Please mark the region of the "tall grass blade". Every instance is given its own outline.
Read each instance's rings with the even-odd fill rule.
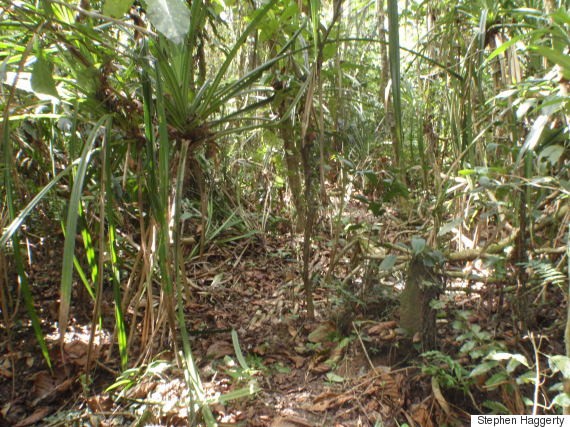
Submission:
[[[11,237],[14,251],[14,259],[16,270],[21,288],[25,306],[31,321],[33,330],[40,347],[43,356],[50,370],[52,366],[48,350],[43,334],[40,321],[34,306],[31,292],[21,253],[19,238],[16,232],[19,228],[19,224],[9,232],[3,233],[3,239],[6,235],[5,241],[0,246],[0,251],[2,251],[5,243]],[[2,125],[2,149],[4,168],[4,183],[6,194],[6,201],[11,224],[15,224],[16,212],[14,200],[12,175],[13,167],[13,163],[12,144],[10,138],[10,106],[15,94],[15,90],[18,78],[18,73],[14,80],[14,85],[11,89],[4,106]],[[31,49],[32,45],[31,40],[27,46],[25,51],[20,60],[19,71],[22,71],[25,60]]]
[[[113,291],[114,305],[115,325],[117,336],[117,340],[122,370],[127,368],[128,356],[127,335],[122,304],[120,276],[120,272],[118,267],[117,244],[116,236],[115,215],[113,207],[115,205],[112,176],[112,169],[111,171],[112,162],[107,160],[105,164],[105,171],[106,177],[105,184],[105,193],[107,197],[106,210],[106,216],[108,232],[108,252],[110,256],[110,261],[111,279]],[[104,148],[107,152],[106,159],[111,159],[111,144],[107,143]]]
[[[74,181],[66,219],[65,236],[60,292],[59,325],[60,341],[62,345],[68,323],[71,300],[71,296],[73,273],[73,262],[75,247],[77,225],[79,214],[79,206],[85,178],[90,159],[94,151],[93,147],[98,138],[100,132],[100,128],[104,125],[108,128],[111,124],[110,116],[103,116],[94,126],[83,148]]]

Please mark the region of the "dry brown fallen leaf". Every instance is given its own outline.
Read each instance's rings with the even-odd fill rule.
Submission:
[[[128,391],[127,396],[132,399],[142,399],[147,397],[150,392],[154,391],[157,385],[157,381],[142,381],[136,385]]]
[[[380,334],[384,331],[388,329],[392,329],[397,327],[397,321],[391,320],[392,321],[387,321],[378,323],[372,326],[368,329],[368,334],[371,335],[375,335]]]
[[[432,390],[434,396],[436,400],[447,416],[451,416],[451,411],[450,407],[448,403],[445,399],[441,391],[439,383],[436,377],[434,375],[431,380]]]
[[[434,427],[434,425],[430,415],[430,412],[425,402],[415,405],[414,404],[410,410],[412,419],[420,426],[425,427]]]
[[[33,399],[33,405],[35,406],[41,401],[55,395],[55,394],[63,392],[69,389],[73,383],[74,379],[72,378],[67,378],[63,375],[57,375],[53,376],[47,371],[39,371],[31,376],[33,383],[31,396]]]
[[[14,425],[14,427],[26,427],[34,424],[38,422],[44,418],[53,411],[53,408],[47,406],[38,408],[29,416]]]
[[[113,406],[113,400],[107,395],[96,395],[86,399],[87,404],[90,410],[95,413],[100,412],[107,412],[111,410]]]
[[[295,416],[288,416],[286,417],[279,417],[275,419],[271,425],[271,427],[312,427],[315,425],[309,421],[299,417]]]
[[[214,359],[224,358],[224,356],[233,355],[234,351],[232,344],[228,342],[224,341],[217,341],[209,346],[206,352],[207,357]]]

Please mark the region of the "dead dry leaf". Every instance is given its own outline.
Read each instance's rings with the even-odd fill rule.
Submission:
[[[271,427],[313,427],[314,424],[303,418],[295,416],[288,416],[286,417],[279,417],[275,419],[271,425]]]
[[[111,410],[113,406],[113,400],[107,395],[96,395],[86,399],[87,404],[90,410],[95,413],[102,412],[107,412]]]
[[[322,412],[326,411],[330,408],[332,404],[332,403],[331,399],[326,401],[318,402],[311,405],[305,408],[306,409],[310,411],[318,412]]]
[[[88,343],[80,340],[75,340],[65,344],[64,347],[64,351],[69,361],[70,361],[76,365],[83,367],[87,364],[87,355],[89,346]],[[93,345],[91,357],[93,360],[98,358],[100,351],[100,346],[96,345]]]
[[[436,400],[447,416],[451,416],[451,410],[448,403],[445,399],[441,391],[439,383],[436,377],[434,375],[431,379],[432,392]]]
[[[128,397],[134,399],[142,399],[147,397],[149,393],[153,391],[156,387],[157,383],[154,381],[144,381],[137,384],[131,389],[130,389],[128,393]]]
[[[425,403],[412,406],[411,411],[411,416],[414,421],[420,426],[425,427],[434,427],[433,421],[430,416],[430,413]]]
[[[386,322],[381,322],[374,325],[370,327],[367,331],[369,335],[378,335],[385,331],[389,329],[392,329],[397,327],[397,322],[395,321],[384,321]]]
[[[57,384],[56,379],[51,376],[49,372],[45,371],[41,371],[33,376],[32,397],[36,400],[41,399],[51,394],[55,388]]]
[[[232,355],[234,352],[233,346],[231,343],[224,341],[217,341],[209,346],[206,352],[207,357],[214,359],[222,358],[225,356]]]
[[[325,362],[326,363],[321,363],[316,365],[312,367],[310,367],[310,371],[319,374],[321,374],[329,372],[332,368],[329,364]]]
[[[391,329],[381,332],[379,338],[383,341],[391,341],[396,339],[397,335],[397,334],[395,329]]]
[[[37,423],[47,416],[52,411],[52,407],[42,407],[38,408],[29,416],[14,425],[14,427],[26,427]]]
[[[336,365],[341,358],[344,353],[345,349],[346,351],[346,346],[339,344],[332,350],[326,363],[332,366]]]
[[[2,376],[6,378],[12,378],[12,371],[8,369],[4,368],[0,366],[0,376]]]

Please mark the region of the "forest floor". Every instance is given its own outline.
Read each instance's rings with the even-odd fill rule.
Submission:
[[[491,286],[482,291],[446,293],[438,324],[438,353],[427,359],[398,331],[398,292],[405,270],[370,286],[377,297],[371,305],[344,295],[339,284],[326,286],[319,280],[315,290],[316,320],[307,320],[299,262],[293,248],[300,247],[289,235],[244,240],[210,248],[201,259],[186,266],[189,279],[185,310],[192,348],[207,398],[246,394],[238,399],[219,402],[210,406],[219,425],[290,427],[327,426],[408,426],[468,425],[469,414],[481,413],[485,401],[501,402],[512,414],[524,410],[523,395],[509,395],[509,387],[484,388],[486,377],[468,387],[468,359],[459,352],[468,339],[487,352],[493,342],[500,342],[510,351],[532,359],[532,345],[514,330],[505,299],[500,307]],[[27,321],[15,322],[7,338],[4,334],[0,343],[0,426],[143,426],[147,425],[188,426],[187,400],[188,394],[183,371],[174,360],[177,350],[166,333],[152,339],[155,345],[147,355],[139,342],[143,367],[121,374],[111,329],[94,340],[93,359],[97,361],[89,384],[85,372],[89,335],[90,314],[75,307],[75,317],[62,350],[57,342],[56,324],[58,307],[61,243],[57,237],[50,241],[39,238],[29,246],[34,249],[30,280],[41,294],[34,297],[42,319],[52,319],[43,325],[54,366],[52,373],[47,367]],[[550,336],[540,351],[561,354],[563,307],[553,300],[542,309],[541,327]],[[330,238],[316,239],[312,265],[314,271],[325,271],[330,258]],[[112,298],[103,302],[103,314],[113,318]],[[454,327],[459,307],[464,315],[463,329]],[[337,277],[349,274],[348,252],[347,264]],[[455,373],[447,383],[445,372]],[[142,329],[142,317],[135,320]]]

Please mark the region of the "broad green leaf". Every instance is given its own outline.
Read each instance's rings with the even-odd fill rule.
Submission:
[[[466,354],[472,351],[475,347],[476,346],[476,342],[471,340],[469,341],[468,341],[460,348],[459,352],[462,354]]]
[[[344,382],[346,380],[341,376],[332,372],[328,372],[326,375],[326,377],[329,382],[340,383]]]
[[[183,0],[147,0],[147,14],[150,21],[157,30],[174,43],[181,43],[189,30],[190,22],[190,12],[186,4]]]
[[[530,368],[530,366],[525,356],[524,356],[520,354],[513,354],[512,357],[507,364],[507,365],[506,369],[508,373],[510,373],[514,372],[517,367],[522,364],[528,368]]]
[[[549,360],[550,368],[555,372],[561,372],[564,378],[570,378],[570,358],[566,356],[559,355],[549,356]]]
[[[53,64],[46,59],[42,52],[37,57],[36,61],[33,66],[31,80],[31,86],[34,93],[39,94],[52,95],[50,96],[59,97],[53,77]]]
[[[544,160],[548,162],[553,165],[557,163],[563,154],[565,150],[564,146],[558,145],[551,145],[542,150],[539,156],[539,160]]]
[[[438,236],[442,236],[450,232],[454,229],[458,227],[462,224],[463,220],[462,218],[455,218],[441,227],[438,233]]]
[[[109,16],[117,18],[122,18],[129,9],[132,3],[132,0],[106,0],[103,9],[103,14]]]
[[[526,357],[520,354],[514,354],[506,352],[494,352],[487,357],[487,359],[496,361],[507,360],[515,359],[516,360],[520,363],[526,366],[529,366]]]
[[[478,376],[486,373],[498,365],[498,363],[494,361],[488,361],[477,365],[471,372],[468,377],[476,377]]]
[[[535,372],[531,371],[528,371],[518,376],[516,380],[517,384],[535,384],[536,382],[536,376]]]
[[[562,393],[560,394],[559,394],[553,399],[552,404],[553,406],[568,407],[570,406],[570,395],[566,393]]]
[[[509,379],[508,375],[503,371],[497,373],[492,376],[485,382],[485,386],[489,389],[492,390],[499,386]]]
[[[426,240],[422,238],[417,236],[413,236],[411,241],[411,245],[413,253],[417,255],[423,252],[426,246]]]
[[[397,256],[393,255],[388,255],[382,262],[378,268],[382,271],[391,270],[394,266],[396,262],[397,258]]]
[[[483,403],[483,407],[490,409],[493,413],[494,414],[509,414],[511,413],[509,409],[501,403],[496,401],[486,401]]]

